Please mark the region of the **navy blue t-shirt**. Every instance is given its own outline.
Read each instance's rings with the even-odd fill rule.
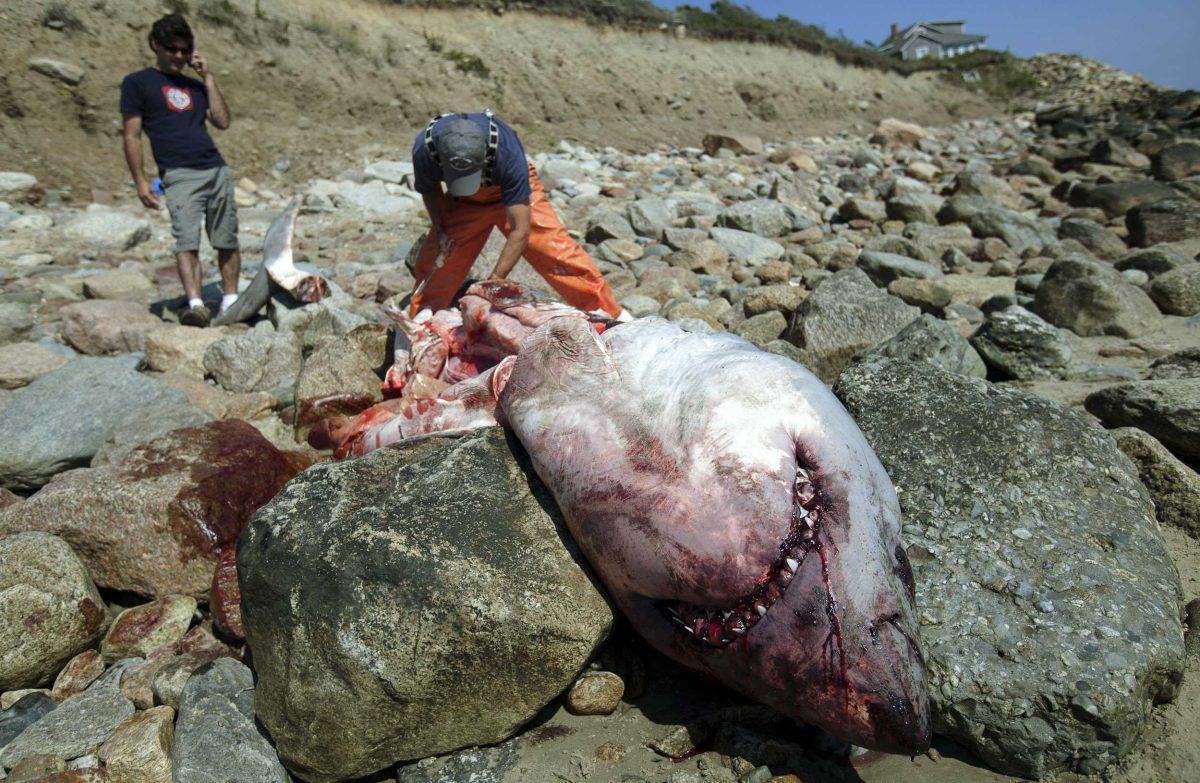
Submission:
[[[530,175],[524,149],[515,131],[502,121],[495,119],[499,136],[496,159],[490,183],[501,188],[501,201],[508,206],[529,202],[531,195]],[[414,186],[417,191],[424,194],[440,192],[439,183],[444,180],[441,169],[434,161],[426,147],[423,130],[417,137],[412,150],[412,158],[414,169]],[[486,135],[488,127],[488,117],[482,113],[471,113],[464,116],[483,127]],[[433,133],[435,144],[446,120],[458,115],[451,115],[436,123]]]
[[[204,82],[181,75],[168,75],[154,68],[148,68],[125,77],[121,85],[120,110],[123,115],[141,115],[143,122],[143,129],[150,140],[153,156],[161,172],[175,168],[210,169],[226,165],[205,125],[209,102]]]

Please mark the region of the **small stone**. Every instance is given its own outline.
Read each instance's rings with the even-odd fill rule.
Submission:
[[[50,351],[37,343],[19,342],[0,346],[0,389],[15,389],[23,387],[67,363],[69,359],[60,353]]]
[[[11,767],[27,756],[47,753],[69,760],[94,752],[123,723],[135,712],[134,705],[115,688],[100,687],[90,689],[66,701],[27,729],[0,751],[0,766]]]
[[[172,783],[172,768],[171,755],[174,739],[174,709],[168,706],[158,706],[136,714],[120,726],[100,748],[97,754],[104,764],[112,783]]]
[[[111,661],[133,656],[145,656],[160,646],[180,639],[187,631],[197,607],[196,599],[182,595],[169,595],[147,604],[127,609],[116,618],[101,644],[101,649],[106,660]]]
[[[51,695],[55,702],[62,702],[67,698],[82,692],[104,672],[105,664],[103,659],[98,651],[91,649],[83,652],[73,658],[58,675],[51,690]]]
[[[607,715],[616,710],[624,693],[624,683],[619,676],[610,672],[597,671],[586,673],[579,678],[567,694],[567,709],[576,715]]]
[[[33,58],[27,62],[27,66],[34,71],[72,86],[77,85],[83,80],[86,72],[78,66],[49,58]]]

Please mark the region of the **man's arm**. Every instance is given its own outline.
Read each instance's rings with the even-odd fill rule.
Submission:
[[[506,278],[521,257],[528,243],[531,227],[531,205],[527,202],[518,204],[506,205],[505,209],[509,230],[506,243],[503,248],[496,264],[489,277],[494,278]]]
[[[160,209],[161,207],[144,173],[143,145],[141,141],[142,133],[142,116],[126,114],[123,117],[123,147],[126,161],[136,186],[139,198],[146,208]]]
[[[228,129],[231,123],[231,116],[228,106],[216,84],[215,79],[204,57],[198,52],[194,52],[191,64],[202,78],[207,92],[209,105],[207,119],[217,128],[221,130]]]

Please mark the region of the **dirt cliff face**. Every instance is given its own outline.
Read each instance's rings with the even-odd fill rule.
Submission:
[[[640,33],[528,13],[408,9],[357,0],[193,0],[184,4],[197,35],[197,48],[207,56],[234,115],[228,133],[214,132],[219,147],[236,172],[258,178],[277,164],[293,179],[373,156],[406,154],[415,133],[439,111],[493,109],[518,129],[533,150],[565,139],[646,151],[661,142],[698,145],[705,133],[717,129],[746,130],[770,138],[791,138],[843,129],[865,129],[887,115],[933,124],[994,113],[995,105],[930,73],[907,76],[839,65],[830,59],[768,45],[694,40],[671,31]],[[159,7],[132,0],[108,0],[100,4],[23,3],[0,10],[0,169],[28,171],[52,188],[72,184],[79,200],[88,198],[88,188],[123,191],[128,181],[119,139],[118,89],[122,77],[153,62],[145,38]],[[29,68],[28,61],[44,56],[82,68],[85,76],[75,87]],[[66,25],[51,11],[59,5],[69,8]]]

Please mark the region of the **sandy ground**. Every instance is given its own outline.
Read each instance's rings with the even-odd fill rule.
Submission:
[[[668,33],[635,33],[531,14],[407,9],[366,0],[189,0],[199,49],[208,57],[233,113],[233,127],[215,138],[235,172],[260,180],[276,164],[288,166],[287,177],[294,181],[373,158],[407,156],[414,134],[437,112],[491,108],[513,124],[533,151],[569,138],[600,146],[647,150],[662,142],[698,145],[708,131],[726,129],[756,132],[767,138],[792,138],[844,129],[865,130],[887,115],[933,124],[995,113],[998,107],[929,73],[908,77],[840,66],[831,60],[777,47],[680,39]],[[122,76],[152,63],[144,38],[161,5],[143,0],[107,0],[103,3],[68,3],[86,29],[63,33],[40,24],[47,1],[0,5],[0,169],[31,172],[49,187],[73,186],[77,201],[87,201],[90,188],[124,191],[131,187],[121,154],[117,102]],[[84,67],[87,76],[73,88],[27,69],[27,60],[42,55]],[[487,76],[461,74],[448,57],[453,50],[479,57],[488,70]],[[211,11],[229,6],[236,12],[215,15]]]

